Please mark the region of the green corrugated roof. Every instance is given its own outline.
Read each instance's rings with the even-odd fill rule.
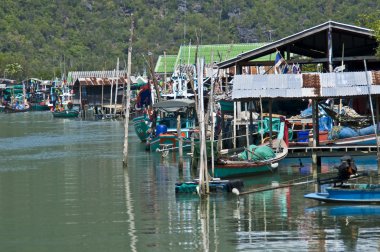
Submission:
[[[198,48],[198,57],[201,57],[205,59],[205,64],[209,64],[213,61],[215,62],[219,62],[233,58],[244,52],[250,51],[265,45],[267,43],[248,43],[244,44],[227,44],[205,45],[200,45]],[[196,48],[195,44],[190,46],[181,46],[178,54],[176,59],[175,66],[182,64],[195,64],[195,56]],[[254,60],[256,61],[266,61],[275,59],[275,54],[271,55],[268,55]]]
[[[165,55],[160,55],[157,61],[154,72],[155,71],[157,73],[165,73],[165,62],[166,64],[166,72],[169,73],[173,73],[177,56],[178,55],[169,55],[163,56]]]

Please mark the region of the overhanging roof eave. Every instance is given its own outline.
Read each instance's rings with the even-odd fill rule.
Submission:
[[[332,21],[329,21],[322,24],[316,26],[294,34],[276,41],[253,50],[248,52],[243,53],[234,58],[218,63],[217,66],[222,69],[226,68],[231,67],[237,64],[241,61],[249,61],[269,54],[274,52],[278,49],[280,49],[288,44],[296,41],[306,37],[320,32],[329,29],[329,28],[343,30],[349,32],[358,33],[367,36],[374,36],[373,30],[356,26],[340,23]]]

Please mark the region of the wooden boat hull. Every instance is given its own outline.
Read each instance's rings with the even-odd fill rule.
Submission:
[[[145,115],[137,117],[136,116],[133,120],[133,123],[135,131],[137,135],[141,141],[146,141],[146,140],[149,136],[150,133],[149,128],[150,130],[150,125],[148,117]]]
[[[5,106],[7,107],[4,107],[4,112],[7,113],[13,113],[26,112],[30,111],[30,108],[22,109],[17,109],[9,107]]]
[[[338,187],[331,187],[326,189],[327,193],[311,193],[304,195],[304,197],[315,200],[325,202],[332,202],[355,203],[380,203],[380,185],[368,185],[364,184],[362,185],[352,185],[348,187],[346,186],[342,188]]]
[[[74,118],[78,117],[79,113],[79,111],[73,110],[69,111],[71,110],[65,110],[63,111],[56,111],[52,112],[54,118]]]
[[[34,111],[46,111],[50,110],[49,106],[47,105],[36,104],[38,103],[34,104],[31,105],[31,110]]]
[[[216,164],[214,168],[214,177],[225,178],[239,176],[247,176],[251,175],[264,173],[268,172],[272,172],[275,168],[272,168],[270,163],[266,164],[259,165],[255,165],[247,163],[242,163],[238,164],[220,165]]]

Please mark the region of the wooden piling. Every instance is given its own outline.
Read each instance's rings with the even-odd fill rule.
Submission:
[[[131,23],[129,44],[128,53],[128,59],[127,80],[127,88],[125,112],[124,135],[124,142],[123,159],[123,163],[124,167],[127,167],[128,151],[128,128],[129,124],[130,104],[130,89],[131,77],[130,79],[131,71],[131,61],[132,47],[133,27],[133,18],[131,18]]]

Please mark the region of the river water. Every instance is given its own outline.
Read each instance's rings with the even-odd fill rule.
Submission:
[[[308,184],[236,197],[235,195],[222,193],[211,195],[202,201],[197,195],[176,195],[174,189],[175,182],[192,180],[197,173],[190,168],[190,160],[185,159],[184,168],[178,169],[176,157],[170,154],[163,159],[158,153],[148,153],[130,126],[128,168],[124,169],[122,165],[124,126],[121,121],[87,121],[64,119],[54,119],[49,112],[29,112],[13,114],[0,113],[0,251],[201,251],[380,251],[380,210],[377,206],[356,208],[342,206],[323,204],[302,198],[304,194],[314,190],[314,184]],[[299,168],[297,159],[282,162],[277,173],[261,176],[257,176],[244,179],[246,190],[269,184],[273,181],[283,182],[289,179],[308,176],[310,171],[307,166]],[[373,157],[359,159],[357,163],[359,170],[375,169],[376,163]],[[324,160],[324,169],[328,169],[335,160]]]

